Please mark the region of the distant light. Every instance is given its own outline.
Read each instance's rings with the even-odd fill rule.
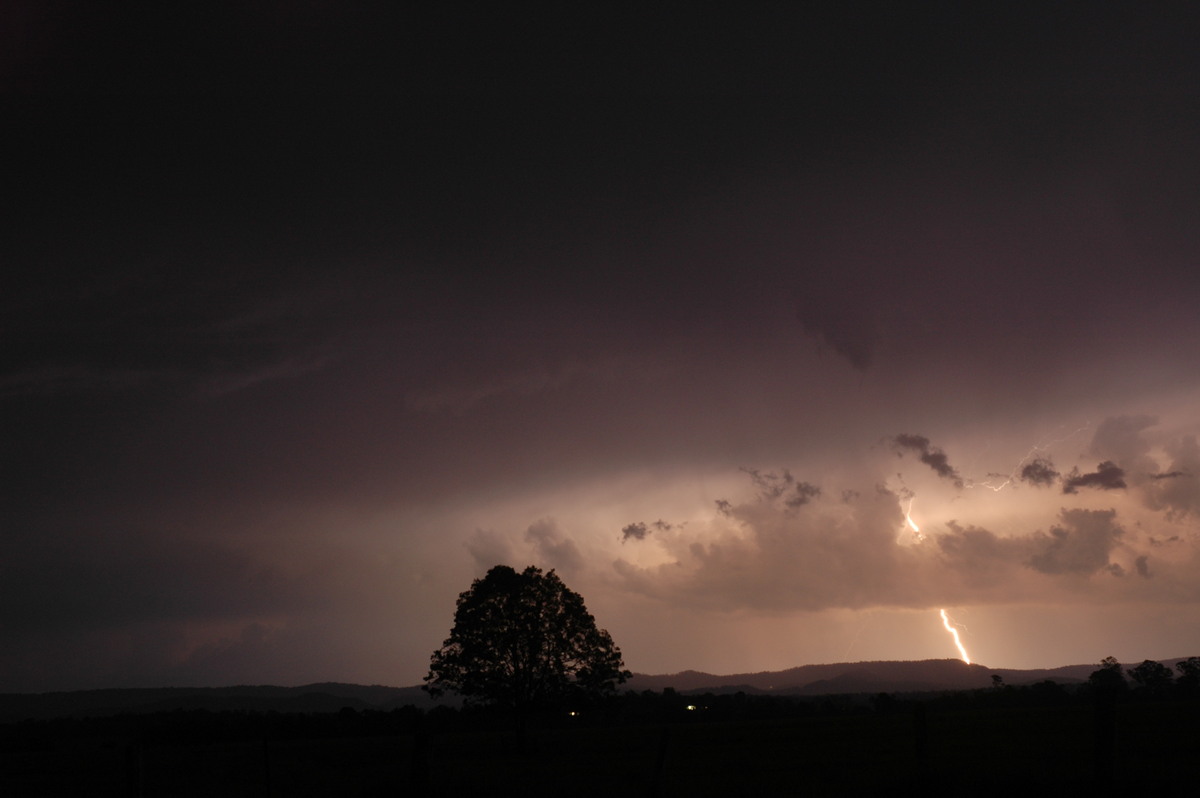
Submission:
[[[687,705],[686,708],[689,711],[693,711],[697,709],[697,705]]]
[[[569,711],[569,716],[574,717],[578,717],[580,713],[576,711]]]

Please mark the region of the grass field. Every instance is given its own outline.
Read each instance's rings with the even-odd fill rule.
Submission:
[[[452,796],[518,794],[529,796],[704,796],[881,795],[899,790],[930,795],[1008,795],[1024,789],[1070,795],[1167,789],[1194,790],[1200,739],[1200,720],[1195,703],[1133,703],[1117,708],[1115,753],[1096,770],[1096,711],[1086,702],[1053,707],[952,707],[933,702],[918,713],[910,703],[885,713],[862,711],[755,720],[707,720],[700,711],[663,723],[620,723],[532,729],[525,752],[515,752],[512,735],[501,729],[461,729],[430,734],[313,739],[170,743],[148,739],[136,746],[120,738],[74,738],[0,752],[0,796],[90,795],[199,796]]]

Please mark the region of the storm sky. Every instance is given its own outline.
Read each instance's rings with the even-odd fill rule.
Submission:
[[[524,20],[465,9],[434,16],[263,2],[224,15],[195,6],[125,19],[37,2],[6,9],[0,66],[4,122],[0,380],[0,691],[332,681],[416,685],[451,626],[456,596],[494,564],[554,568],[610,633],[635,672],[755,672],[820,662],[957,657],[937,610],[957,621],[972,660],[994,667],[1037,667],[1200,654],[1200,65],[1194,50],[1197,14],[1077,9],[994,14],[850,3],[815,12],[783,4],[720,19],[697,10],[618,20],[598,13]]]

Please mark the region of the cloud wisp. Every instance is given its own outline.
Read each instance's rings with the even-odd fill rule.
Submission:
[[[1093,488],[1103,490],[1118,490],[1127,488],[1124,470],[1111,461],[1104,461],[1098,465],[1095,471],[1081,474],[1076,468],[1063,480],[1062,492],[1066,494],[1072,494],[1077,492],[1079,488]]]
[[[949,464],[949,460],[944,451],[932,445],[929,439],[924,436],[912,434],[898,434],[892,440],[892,444],[898,456],[902,456],[905,452],[912,452],[917,454],[919,461],[930,467],[939,477],[947,480],[958,488],[963,487],[963,481],[956,469]]]

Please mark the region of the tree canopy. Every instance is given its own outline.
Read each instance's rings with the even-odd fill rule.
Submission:
[[[621,654],[606,630],[598,629],[581,596],[565,586],[553,570],[546,573],[531,565],[520,573],[508,566],[497,565],[459,596],[451,635],[433,655],[425,689],[435,697],[451,690],[470,702],[506,706],[520,712],[572,698],[610,693],[631,674],[623,669]]]
[[[1186,694],[1193,694],[1200,693],[1200,657],[1193,656],[1177,662],[1175,666],[1179,673],[1176,684],[1180,691]]]
[[[1141,664],[1126,670],[1127,674],[1141,689],[1151,693],[1161,694],[1170,689],[1173,679],[1173,674],[1170,668],[1158,662],[1150,660],[1144,660]]]
[[[1128,686],[1120,662],[1110,655],[1104,658],[1099,664],[1099,668],[1091,673],[1088,681],[1091,688],[1101,694],[1112,694],[1124,691]]]

